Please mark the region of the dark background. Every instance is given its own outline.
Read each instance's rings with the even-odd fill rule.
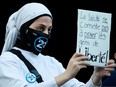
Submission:
[[[29,2],[39,2],[45,4],[50,10],[53,16],[53,28],[51,38],[49,41],[49,42],[45,49],[42,53],[44,54],[53,56],[61,62],[62,62],[65,68],[66,68],[67,65],[69,60],[73,54],[76,50],[76,42],[77,24],[77,18],[78,12],[77,14],[77,9],[85,9],[89,10],[105,12],[110,13],[112,13],[112,17],[111,34],[111,40],[110,38],[111,49],[115,46],[111,45],[113,44],[115,37],[115,23],[114,25],[116,18],[116,13],[113,11],[115,11],[113,3],[114,0],[105,0],[101,2],[101,0],[65,0],[66,1],[60,0],[13,0],[8,0],[6,1],[2,1],[0,4],[0,41],[0,52],[2,49],[4,41],[5,29],[7,21],[9,17],[12,13],[20,8],[20,7]],[[76,77],[77,78],[81,81],[86,82],[90,77],[92,73],[93,69],[93,67],[89,67],[86,69],[82,69],[78,74]],[[112,51],[111,52],[112,54]]]

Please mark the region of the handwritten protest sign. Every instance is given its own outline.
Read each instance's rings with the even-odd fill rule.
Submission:
[[[80,9],[78,9],[78,14],[77,29],[78,27],[77,34],[77,46],[76,51],[82,53],[86,56],[88,57],[87,63],[88,62],[90,62],[90,65],[93,66],[98,66],[102,67],[106,66],[106,64],[109,59],[109,55],[110,39],[111,23],[111,14],[109,13],[95,11]]]

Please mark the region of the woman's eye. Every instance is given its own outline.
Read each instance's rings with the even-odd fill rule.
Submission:
[[[51,34],[51,29],[50,30],[49,28],[48,33]]]
[[[44,29],[43,28],[39,28],[36,30],[40,31],[44,31]]]

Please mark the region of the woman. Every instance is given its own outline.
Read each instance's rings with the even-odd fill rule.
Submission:
[[[110,60],[105,68],[96,67],[89,81],[86,83],[81,82],[74,78],[79,71],[83,68],[86,68],[89,64],[84,61],[88,59],[81,53],[74,53],[74,54],[71,58],[66,69],[63,68],[62,64],[53,57],[48,56],[41,54],[41,52],[49,40],[52,27],[52,24],[53,18],[49,10],[43,4],[39,3],[29,3],[23,6],[23,7],[13,14],[10,17],[7,24],[6,29],[5,43],[2,52],[0,59],[0,87],[97,87],[101,86],[101,81],[102,77],[106,76],[110,76],[110,71],[114,70],[114,68],[116,65],[113,60]],[[33,65],[39,73],[39,77],[30,72],[28,68],[25,64],[27,62],[22,61],[18,56],[13,53],[12,53],[11,49],[15,49],[20,51],[25,58],[31,63],[26,65]],[[40,82],[36,81],[37,78],[41,78]]]

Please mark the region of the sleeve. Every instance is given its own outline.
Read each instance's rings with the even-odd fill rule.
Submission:
[[[38,84],[37,82],[31,83],[27,82],[25,78],[24,74],[23,74],[21,69],[22,69],[20,64],[19,62],[21,61],[18,61],[13,58],[9,57],[9,55],[3,57],[2,55],[0,58],[0,87],[57,87],[57,86],[56,82],[54,78],[50,78],[48,81],[42,82]],[[10,58],[5,58],[8,57]]]
[[[89,80],[87,83],[84,83],[75,78],[74,78],[70,80],[63,85],[63,87],[101,87],[101,85],[99,86],[94,85],[91,78]],[[57,69],[58,69],[60,74],[64,72],[65,72],[65,68],[64,68],[62,63],[56,60],[55,61],[54,63],[57,65]]]

